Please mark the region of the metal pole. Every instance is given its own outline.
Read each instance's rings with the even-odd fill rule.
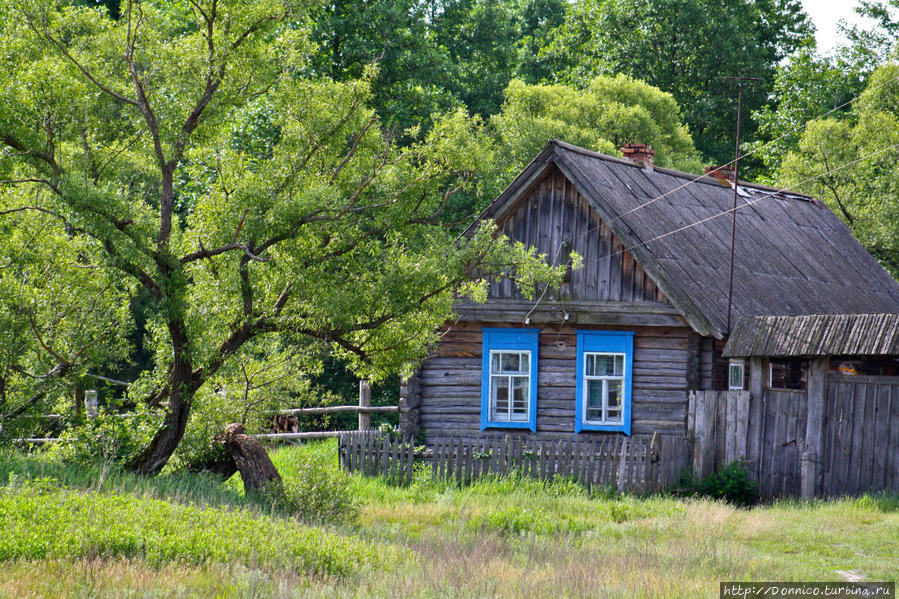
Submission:
[[[733,286],[735,254],[736,216],[738,193],[740,146],[740,130],[744,82],[749,81],[758,82],[760,78],[748,77],[727,77],[726,80],[736,80],[739,86],[738,105],[736,124],[735,147],[733,191],[732,224],[732,233],[730,257],[728,295],[727,324],[727,334],[729,335],[731,331]]]

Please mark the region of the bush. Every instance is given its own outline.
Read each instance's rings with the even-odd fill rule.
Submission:
[[[291,468],[293,472],[283,478],[283,493],[266,492],[270,498],[299,519],[309,522],[321,522],[342,523],[355,521],[361,509],[361,504],[354,498],[351,488],[351,476],[337,467],[333,462],[333,456],[320,452],[303,452],[298,454]]]
[[[102,462],[124,463],[146,447],[159,425],[160,416],[145,411],[127,415],[122,415],[101,411],[95,419],[86,421],[68,429],[61,434],[58,443],[49,450],[63,460],[82,464]]]
[[[701,481],[692,483],[691,490],[700,495],[717,499],[721,499],[738,506],[750,506],[756,503],[758,499],[758,484],[751,480],[746,463],[742,460],[737,460],[729,464],[719,471],[708,476]]]

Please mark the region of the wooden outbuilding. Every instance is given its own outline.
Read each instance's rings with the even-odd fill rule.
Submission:
[[[506,436],[548,439],[580,439],[612,435],[649,436],[656,433],[694,440],[696,420],[691,420],[691,393],[748,389],[752,380],[765,378],[759,390],[779,385],[808,388],[811,351],[798,350],[794,338],[805,331],[818,351],[847,359],[828,361],[825,372],[842,364],[895,375],[899,286],[828,208],[810,196],[717,177],[721,171],[699,176],[653,166],[651,148],[643,146],[623,152],[634,160],[612,157],[553,140],[477,219],[493,219],[506,236],[536,248],[552,265],[566,265],[572,251],[583,257],[583,268],[572,270],[559,291],[541,291],[537,299],[524,299],[508,279],[492,281],[487,303],[457,305],[458,320],[448,323],[440,344],[404,388],[401,409],[403,427],[432,446],[442,439]],[[852,326],[881,331],[876,345],[854,348]],[[732,224],[735,186],[737,202],[731,288]],[[727,406],[720,416],[719,428],[726,428]],[[746,409],[759,412],[763,397]]]

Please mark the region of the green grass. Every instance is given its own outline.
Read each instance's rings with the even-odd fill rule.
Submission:
[[[422,471],[410,486],[400,487],[375,478],[351,477],[349,491],[363,508],[356,521],[328,526],[304,524],[270,506],[245,499],[237,477],[223,484],[199,475],[167,475],[150,481],[103,468],[81,469],[22,454],[0,454],[0,485],[13,478],[0,495],[0,597],[217,597],[387,597],[716,597],[720,580],[842,580],[847,571],[871,580],[896,581],[899,568],[899,497],[887,496],[812,502],[785,501],[748,510],[713,501],[670,497],[641,498],[590,492],[566,480],[548,484],[526,479],[487,479],[465,487],[431,481]],[[272,457],[286,480],[300,479],[311,455],[336,467],[334,442],[276,450]]]

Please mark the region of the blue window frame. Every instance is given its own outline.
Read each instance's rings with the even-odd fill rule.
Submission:
[[[586,431],[618,431],[630,435],[631,429],[631,395],[633,364],[633,332],[605,331],[577,331],[577,342],[576,413],[575,432]]]
[[[481,430],[488,428],[525,428],[536,432],[536,413],[539,329],[483,328],[482,385],[481,412]]]

